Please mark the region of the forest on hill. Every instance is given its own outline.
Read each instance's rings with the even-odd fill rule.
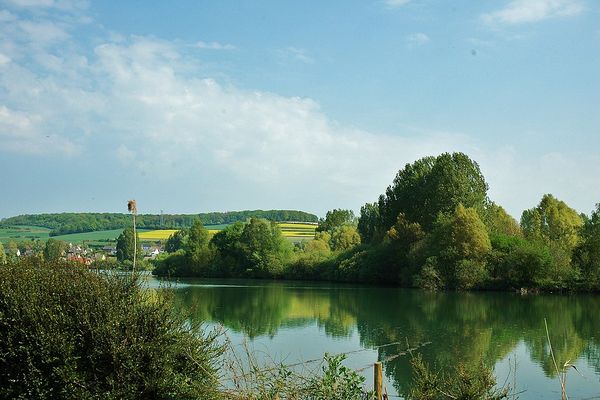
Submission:
[[[306,212],[294,210],[246,210],[242,211],[214,212],[195,214],[139,214],[136,219],[137,227],[143,229],[178,229],[191,227],[195,220],[201,221],[203,225],[211,225],[230,224],[241,221],[245,221],[251,218],[258,218],[281,222],[295,221],[306,222],[318,222],[317,216]],[[0,226],[39,226],[51,229],[50,236],[56,236],[66,234],[118,229],[131,225],[131,216],[124,213],[51,213],[47,214],[33,214],[21,215],[0,220]]]

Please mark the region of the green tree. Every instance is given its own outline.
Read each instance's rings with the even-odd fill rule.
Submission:
[[[210,236],[208,230],[203,226],[202,222],[198,219],[193,224],[189,230],[188,239],[186,245],[186,253],[190,262],[193,264],[196,269],[204,269],[209,267],[212,261],[212,253],[209,247]]]
[[[240,244],[243,256],[243,264],[248,273],[255,276],[267,277],[280,275],[283,271],[285,263],[289,260],[292,252],[292,245],[282,236],[278,225],[274,222],[252,218],[244,228],[240,238]]]
[[[243,261],[244,255],[240,243],[240,239],[245,226],[242,222],[237,222],[214,234],[211,243],[216,250],[216,258],[215,262],[216,274],[220,276],[241,276],[244,272]]]
[[[352,225],[356,225],[356,219],[352,210],[334,209],[326,213],[325,219],[321,218],[317,227],[317,231],[326,231],[333,232],[335,229],[347,224]]]
[[[128,228],[124,229],[117,239],[116,254],[117,260],[121,262],[126,261],[133,261],[134,257],[134,249],[137,244],[137,253],[141,254],[142,251],[140,242],[139,237],[134,241],[134,231],[132,227]]]
[[[58,260],[65,255],[68,248],[68,245],[63,241],[58,240],[50,238],[46,242],[45,247],[43,251],[44,259],[48,261],[54,261]]]
[[[184,229],[180,229],[173,233],[167,240],[165,244],[165,251],[169,253],[173,253],[179,250],[184,248],[188,238],[189,234],[188,230]]]
[[[473,208],[482,213],[487,201],[487,194],[488,186],[477,163],[473,161],[466,155],[462,153],[444,153],[437,157],[425,157],[411,164],[407,164],[404,169],[399,171],[392,184],[379,199],[379,210],[384,231],[388,230],[396,221],[397,216],[402,212],[410,222],[418,222],[427,231],[431,230],[439,213],[452,213],[460,203],[469,208]]]
[[[565,203],[546,193],[537,207],[524,211],[521,218],[521,226],[524,234],[527,239],[540,242],[548,246],[554,260],[553,265],[552,279],[559,285],[565,285],[566,281],[574,278],[576,272],[571,265],[573,251],[581,242],[579,232],[584,223],[582,217]]]
[[[438,260],[438,265],[445,280],[447,286],[460,289],[468,289],[482,283],[485,277],[485,260],[491,249],[491,243],[485,226],[476,210],[472,208],[467,208],[460,204],[450,216],[441,215],[432,234],[428,239],[430,256],[436,256]]]
[[[7,245],[6,254],[7,255],[7,259],[11,261],[15,261],[17,259],[17,255],[19,250],[18,245],[14,240],[10,240]]]
[[[589,286],[598,289],[600,286],[600,202],[592,213],[590,218],[586,218],[584,225],[581,231],[581,241],[575,250],[574,255],[575,262],[582,272],[584,280]]]
[[[521,218],[521,226],[526,237],[535,240],[541,240],[547,243],[553,242],[557,243],[566,250],[570,251],[580,243],[579,230],[583,225],[583,219],[575,210],[571,208],[564,202],[557,199],[550,194],[545,194],[537,207],[524,211]]]
[[[513,217],[508,214],[502,206],[500,206],[493,202],[489,202],[486,206],[483,213],[483,220],[488,230],[488,234],[502,234],[512,236],[518,236],[523,235],[519,224]]]
[[[3,244],[0,241],[0,265],[5,264],[7,259],[4,248]]]
[[[331,248],[335,251],[344,251],[349,250],[354,247],[360,244],[361,240],[360,236],[356,227],[349,225],[342,225],[334,230],[331,236],[330,244]]]
[[[373,241],[377,241],[381,239],[381,234],[380,229],[381,225],[378,203],[367,203],[361,207],[358,222],[358,229],[362,242],[369,243]]]
[[[397,218],[396,223],[390,228],[386,234],[386,237],[393,243],[401,248],[406,254],[408,251],[413,244],[423,239],[425,235],[425,233],[419,223],[411,222],[407,219],[404,213],[400,213]]]

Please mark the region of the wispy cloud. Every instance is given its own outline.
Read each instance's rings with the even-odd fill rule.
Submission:
[[[425,44],[429,42],[430,40],[429,36],[427,34],[420,32],[416,32],[418,33],[413,33],[407,36],[406,37],[406,41],[412,46],[420,46]]]
[[[584,9],[583,4],[578,0],[513,0],[504,8],[491,13],[483,14],[481,17],[484,22],[488,24],[518,24],[536,22],[552,18],[561,17],[567,17],[580,14]]]
[[[385,0],[385,4],[389,7],[391,8],[395,8],[400,7],[409,3],[412,0]]]
[[[299,48],[291,46],[286,48],[279,51],[280,55],[286,58],[302,62],[308,64],[314,64],[315,62],[313,57],[309,56],[308,52],[304,49]]]
[[[194,47],[202,49],[213,50],[233,50],[237,48],[233,45],[229,44],[223,44],[215,41],[211,42],[210,42],[199,41],[194,44]]]

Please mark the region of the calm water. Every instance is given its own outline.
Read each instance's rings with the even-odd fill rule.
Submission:
[[[346,365],[356,369],[364,367],[378,360],[384,360],[385,383],[390,394],[404,393],[411,385],[411,374],[407,357],[385,360],[405,349],[407,340],[412,345],[424,342],[432,343],[418,350],[427,362],[445,368],[461,360],[466,363],[478,363],[482,360],[494,367],[498,382],[503,383],[509,375],[509,382],[525,392],[519,395],[520,399],[560,399],[560,384],[555,373],[547,344],[544,322],[547,318],[557,361],[561,364],[568,360],[575,364],[581,374],[571,369],[566,380],[570,399],[600,399],[600,296],[588,295],[567,296],[551,295],[524,296],[508,293],[430,293],[416,290],[328,284],[282,283],[255,281],[180,280],[172,289],[178,305],[193,309],[193,318],[224,326],[235,344],[247,340],[253,350],[266,353],[276,360],[291,363],[321,357],[325,352],[338,353],[364,349],[348,356]],[[369,385],[372,381],[372,368],[363,371]],[[377,347],[394,342],[403,342],[399,345]],[[153,286],[158,282],[150,277]]]

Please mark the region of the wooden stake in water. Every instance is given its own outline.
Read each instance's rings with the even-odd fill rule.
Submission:
[[[374,388],[377,400],[381,400],[383,391],[382,390],[382,363],[377,361],[374,365]]]

